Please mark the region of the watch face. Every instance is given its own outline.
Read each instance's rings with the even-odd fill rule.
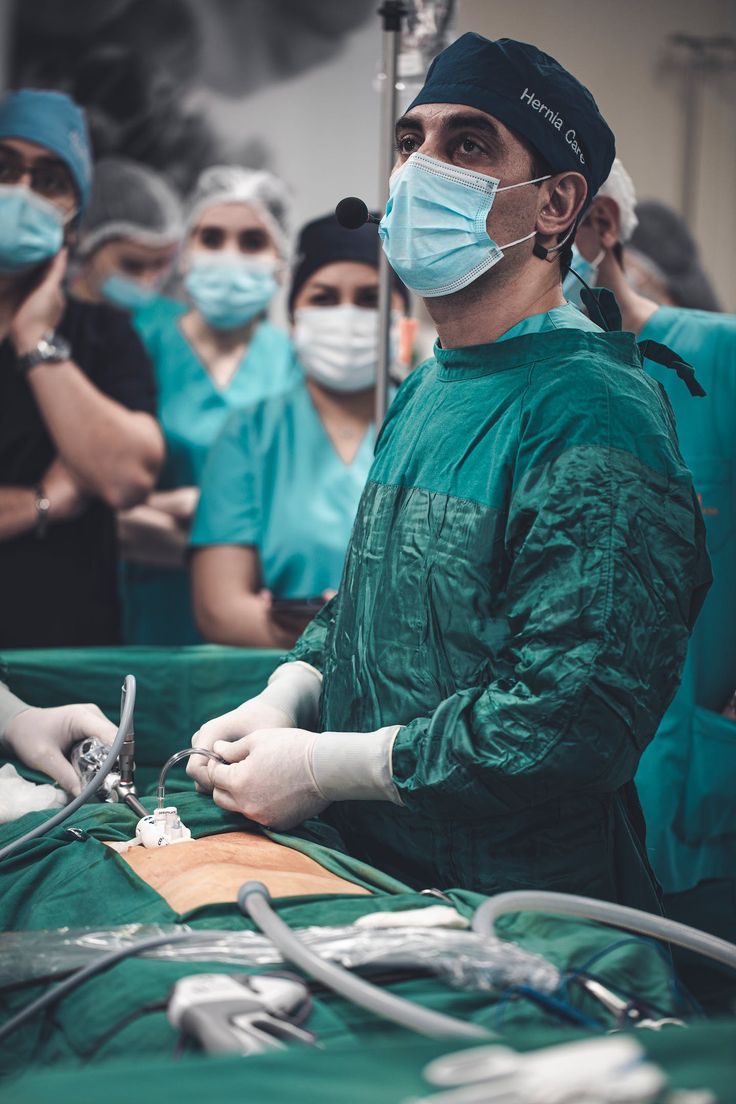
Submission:
[[[42,338],[37,347],[38,352],[44,361],[63,361],[69,358],[72,349],[66,339],[59,335],[54,335],[50,338]]]

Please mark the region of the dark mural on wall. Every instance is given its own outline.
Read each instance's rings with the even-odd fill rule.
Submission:
[[[180,190],[187,191],[202,168],[224,157],[205,112],[191,104],[192,94],[203,87],[234,97],[244,97],[263,86],[293,77],[327,61],[341,50],[347,35],[375,17],[376,0],[37,0],[15,0],[12,6],[10,60],[11,85],[56,88],[68,92],[87,109],[95,157],[119,153],[163,170]],[[237,140],[239,161],[260,168],[268,163],[268,150],[261,140],[245,134]]]

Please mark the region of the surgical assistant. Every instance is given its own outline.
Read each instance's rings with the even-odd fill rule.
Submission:
[[[658,386],[645,374],[632,334],[602,332],[563,300],[559,257],[578,218],[611,169],[614,139],[589,92],[553,59],[527,44],[466,34],[433,61],[424,87],[397,126],[398,157],[381,234],[392,267],[426,302],[440,335],[433,358],[409,376],[389,410],[355,523],[338,595],[314,620],[261,696],[201,728],[194,741],[212,745],[230,762],[206,768],[215,801],[273,826],[320,814],[337,828],[348,851],[417,886],[462,886],[486,893],[520,887],[559,888],[657,909],[656,890],[645,856],[632,780],[640,757],[676,690],[690,633],[710,580],[703,525],[689,473],[678,451],[671,414]],[[539,106],[564,103],[567,126],[557,129]],[[261,729],[268,711],[281,714],[281,725]]]
[[[372,462],[375,433],[372,424],[378,353],[378,237],[375,225],[367,224],[358,231],[345,230],[332,215],[310,222],[301,232],[296,253],[300,259],[288,294],[295,351],[303,377],[292,390],[234,413],[210,453],[202,482],[202,493],[191,536],[194,609],[205,636],[218,643],[291,647],[309,618],[305,617],[299,626],[280,624],[269,598],[314,598],[337,589],[356,510]],[[399,316],[407,292],[394,290],[395,315]]]
[[[207,453],[231,411],[289,389],[299,378],[287,334],[269,323],[265,313],[276,290],[287,252],[287,197],[283,185],[271,174],[217,165],[202,174],[189,203],[186,246],[181,264],[190,306],[161,297],[135,313],[135,323],[154,365],[159,389],[159,416],[167,443],[167,456],[157,493],[141,508],[122,519],[121,527],[127,550],[123,581],[125,639],[130,643],[184,644],[201,641],[192,618],[188,571],[184,564],[190,525],[198,496],[198,487]]]

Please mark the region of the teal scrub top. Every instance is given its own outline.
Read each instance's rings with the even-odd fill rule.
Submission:
[[[337,589],[356,510],[373,457],[374,434],[372,426],[366,433],[353,461],[347,465],[337,454],[313,403],[304,381],[289,392],[233,414],[212,449],[203,473],[201,496],[191,535],[191,546],[246,545],[258,548],[264,585],[277,596],[291,598],[317,596],[326,589]]]
[[[159,398],[159,418],[167,443],[167,459],[159,481],[160,490],[199,484],[208,452],[231,411],[247,406],[288,389],[301,377],[288,334],[264,320],[258,325],[243,360],[226,388],[220,389],[214,383],[197,353],[181,329],[180,320],[190,309],[188,305],[161,297],[135,314],[134,322],[154,366]]]
[[[674,372],[647,360],[647,371],[664,386],[675,413],[681,452],[691,471],[704,516],[714,581],[691,638],[683,680],[654,740],[643,757],[636,780],[647,822],[647,839],[651,860],[666,893],[686,891],[705,879],[733,877],[736,870],[736,724],[719,714],[736,687],[736,316],[661,306],[641,330],[640,340],[652,339],[671,348],[694,367],[707,397],[694,399]]]
[[[414,886],[465,886],[489,894],[522,887],[584,893],[658,911],[655,889],[635,826],[637,812],[632,783],[642,748],[653,737],[682,671],[688,638],[709,579],[703,525],[689,473],[677,449],[672,414],[659,387],[646,375],[632,334],[604,332],[567,305],[526,321],[494,343],[436,351],[402,383],[378,438],[375,458],[358,510],[337,596],[313,619],[290,655],[323,671],[319,730],[356,733],[400,724],[392,750],[392,775],[403,805],[369,801],[334,802],[321,816],[338,829],[347,849]]]
[[[161,297],[135,313],[134,322],[153,363],[159,395],[159,419],[166,439],[167,456],[159,481],[160,490],[199,484],[209,449],[231,412],[292,387],[302,377],[288,335],[265,320],[259,324],[241,364],[226,388],[218,388],[180,327],[180,321],[190,308],[185,304]],[[121,576],[124,641],[129,644],[191,644],[201,642],[192,614],[188,571],[123,562]]]

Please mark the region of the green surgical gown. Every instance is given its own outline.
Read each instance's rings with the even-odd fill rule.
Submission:
[[[656,909],[653,879],[636,828],[632,776],[675,691],[690,633],[710,580],[703,522],[688,471],[677,448],[671,411],[659,386],[644,373],[633,334],[603,333],[571,306],[521,325],[497,343],[435,352],[401,387],[378,438],[375,460],[359,507],[338,595],[311,623],[290,655],[322,669],[321,729],[356,732],[399,723],[391,770],[404,807],[384,802],[335,803],[326,812],[349,851],[416,886],[461,886],[487,893],[532,887],[590,894]]]
[[[305,382],[300,382],[293,390],[232,414],[209,454],[201,485],[202,492],[191,535],[192,547],[227,544],[256,546],[259,554],[264,585],[279,597],[310,597],[338,587],[353,521],[373,457],[374,432],[369,428],[351,464],[345,463],[337,453],[311,399]]]
[[[653,741],[643,756],[636,780],[647,820],[647,843],[652,863],[665,891],[672,893],[686,891],[705,879],[732,878],[736,875],[736,723],[720,715],[727,700],[736,689],[736,316],[661,306],[645,325],[639,337],[666,344],[694,367],[707,397],[693,399],[675,374],[647,360],[647,370],[665,386],[674,409],[681,452],[691,470],[705,520],[714,581],[691,640],[682,684]]]
[[[188,305],[162,298],[135,313],[134,322],[154,365],[159,395],[159,417],[166,441],[167,457],[158,486],[163,490],[199,484],[208,451],[232,411],[292,387],[301,377],[287,334],[264,320],[258,326],[244,358],[226,388],[218,388],[181,329],[180,320],[188,310]],[[125,562],[122,567],[123,629],[126,644],[189,644],[201,642],[192,616],[188,571]]]

